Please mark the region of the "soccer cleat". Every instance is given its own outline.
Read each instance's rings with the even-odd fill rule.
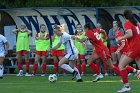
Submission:
[[[75,82],[83,82],[83,80],[81,79],[79,79]]]
[[[93,74],[93,76],[97,76],[97,74]]]
[[[19,76],[23,76],[23,70],[20,70],[18,74],[16,75]]]
[[[27,73],[26,72],[25,76],[33,76],[31,74]]]
[[[46,74],[41,74],[42,77],[46,76]]]
[[[129,86],[127,87],[124,86],[124,87],[116,92],[120,93],[127,92],[131,90],[131,88]]]
[[[31,74],[31,76],[36,76],[36,74]]]
[[[103,75],[101,73],[98,75],[97,76],[93,81],[94,82],[96,82],[103,78]]]
[[[105,76],[109,76],[109,74],[107,73],[105,73]]]
[[[73,71],[73,75],[72,79],[73,81],[78,73],[77,71]]]

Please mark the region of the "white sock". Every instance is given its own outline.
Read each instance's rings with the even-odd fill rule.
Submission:
[[[72,69],[69,65],[65,64],[62,64],[61,67],[62,68],[72,73],[73,73],[74,69]]]
[[[81,79],[80,73],[79,72],[77,68],[75,67],[74,66],[74,70],[78,72],[78,74],[76,76],[77,79]]]
[[[135,69],[132,71],[135,73],[138,71]]]
[[[3,71],[4,71],[3,65],[0,65],[0,77],[4,76],[3,75]]]
[[[129,83],[125,83],[124,85],[125,87],[129,87]]]

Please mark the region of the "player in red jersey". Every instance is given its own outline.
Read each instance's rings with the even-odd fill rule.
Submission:
[[[120,40],[126,39],[128,40],[129,48],[127,52],[124,56],[120,58],[119,65],[120,73],[122,80],[124,84],[124,87],[121,89],[117,91],[120,93],[130,91],[131,89],[128,82],[128,76],[127,69],[125,68],[128,64],[134,60],[136,60],[137,64],[138,62],[139,64],[140,58],[138,58],[140,55],[140,45],[139,47],[140,41],[139,36],[140,32],[139,31],[138,24],[133,15],[131,10],[125,10],[124,12],[124,16],[126,20],[125,24],[124,25],[124,26],[126,33],[125,35],[117,38],[117,41],[122,41]]]
[[[82,42],[86,42],[84,41],[89,40],[94,47],[95,49],[92,54],[87,61],[87,62],[92,70],[97,74],[97,76],[95,80],[92,81],[94,82],[99,80],[103,77],[100,75],[100,72],[94,64],[93,61],[94,61],[100,58],[105,62],[106,62],[107,65],[110,66],[111,69],[113,69],[113,71],[119,75],[120,75],[120,73],[119,69],[112,64],[112,62],[109,50],[108,49],[103,43],[100,38],[99,34],[100,32],[104,34],[105,34],[104,30],[100,29],[95,29],[93,30],[90,23],[86,23],[88,24],[85,24],[84,29],[85,27],[85,36],[87,36],[87,39],[78,39],[77,37],[77,41]]]

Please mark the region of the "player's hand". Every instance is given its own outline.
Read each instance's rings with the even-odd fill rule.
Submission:
[[[116,37],[116,42],[118,42],[122,40],[124,38],[122,37],[118,37],[117,39]]]
[[[121,51],[116,51],[115,54],[117,54]]]

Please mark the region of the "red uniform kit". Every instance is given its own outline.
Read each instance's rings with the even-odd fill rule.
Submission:
[[[139,35],[140,33],[138,29],[129,21],[125,23],[124,28],[125,26],[125,31],[129,30],[127,31],[129,31],[130,28],[133,34],[133,38],[128,39],[129,48],[127,53],[126,56],[131,57],[129,58],[135,59],[139,57],[140,55],[140,51],[139,53],[140,49],[140,41],[139,37],[140,39]]]
[[[122,44],[122,42],[125,42],[125,45],[121,51],[120,49],[120,53],[123,54],[124,54],[128,51],[129,47],[127,39],[125,39],[123,40],[119,41],[121,42],[117,42],[118,47],[120,47]],[[117,35],[115,35],[115,39],[116,38],[124,36],[124,33],[120,31],[119,31]]]
[[[87,36],[92,45],[96,48],[95,49],[94,53],[96,53],[101,59],[107,61],[110,57],[111,59],[110,53],[108,49],[103,43],[100,38],[99,34],[100,32],[99,31],[101,30],[97,29],[93,29],[95,30],[90,30],[86,32],[85,36]]]

